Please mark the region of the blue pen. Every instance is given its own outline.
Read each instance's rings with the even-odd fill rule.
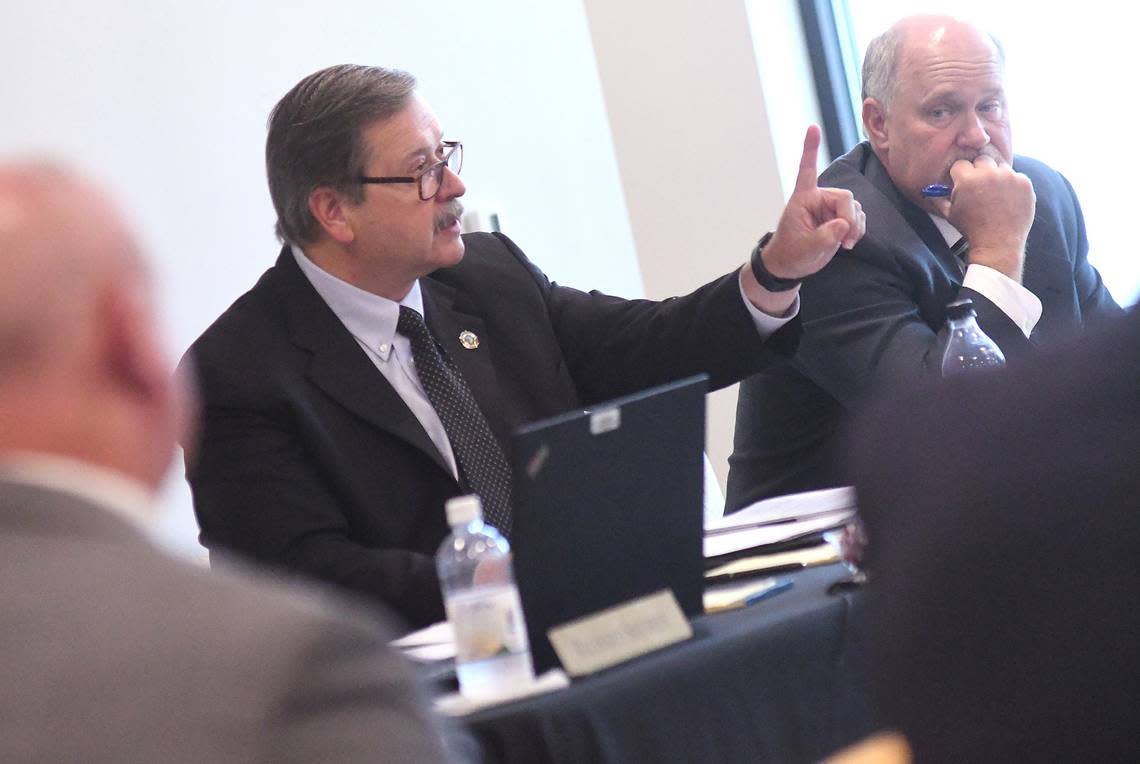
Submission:
[[[948,197],[951,193],[951,187],[943,184],[933,184],[925,186],[922,190],[922,195],[925,197]]]
[[[772,586],[755,593],[744,600],[744,605],[747,606],[776,595],[793,587],[793,580],[789,578],[783,578],[776,581]]]

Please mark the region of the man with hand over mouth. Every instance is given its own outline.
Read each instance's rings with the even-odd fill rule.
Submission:
[[[774,363],[742,384],[727,490],[727,512],[770,496],[853,483],[841,445],[844,422],[865,399],[939,370],[939,359],[932,358],[948,302],[971,298],[981,327],[1012,363],[1035,348],[1081,331],[1091,321],[1120,311],[1087,258],[1088,245],[1079,201],[1066,179],[1043,163],[1013,154],[1011,124],[1004,82],[1004,54],[995,38],[971,24],[946,16],[914,16],[898,22],[868,46],[863,69],[863,122],[867,140],[833,163],[820,177],[820,183],[850,190],[868,217],[867,233],[851,251],[839,253],[826,268],[805,281],[802,291],[804,335],[797,356]]]

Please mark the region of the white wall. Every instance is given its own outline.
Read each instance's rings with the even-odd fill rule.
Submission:
[[[271,232],[274,218],[264,180],[263,153],[266,115],[278,98],[301,77],[329,64],[351,62],[400,67],[415,73],[449,135],[465,140],[468,204],[482,199],[503,205],[505,229],[553,279],[636,297],[642,290],[583,9],[579,0],[417,0],[331,0],[325,3],[151,0],[83,1],[39,0],[6,6],[0,24],[0,104],[0,156],[44,152],[77,163],[110,186],[134,220],[158,269],[164,326],[175,357],[274,260],[278,247]],[[179,472],[170,481],[164,532],[186,550],[196,551],[189,497]]]
[[[710,279],[740,267],[763,232],[774,229],[794,182],[806,126],[819,118],[795,0],[648,3],[644,0],[584,0],[647,296],[658,298],[685,292]],[[732,446],[737,386],[709,396],[707,451],[723,487]]]

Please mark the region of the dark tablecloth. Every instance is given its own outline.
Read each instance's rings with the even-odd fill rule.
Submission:
[[[860,638],[848,627],[852,611],[860,606],[861,592],[827,593],[828,585],[845,575],[841,567],[829,566],[796,573],[792,589],[744,609],[696,618],[693,639],[575,682],[568,689],[477,712],[464,720],[490,762],[812,762],[872,732],[876,726]]]

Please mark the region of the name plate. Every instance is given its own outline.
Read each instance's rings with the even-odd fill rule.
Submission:
[[[548,632],[548,637],[566,672],[571,676],[580,676],[596,672],[691,637],[692,629],[671,591],[667,589],[598,612],[552,628]]]

